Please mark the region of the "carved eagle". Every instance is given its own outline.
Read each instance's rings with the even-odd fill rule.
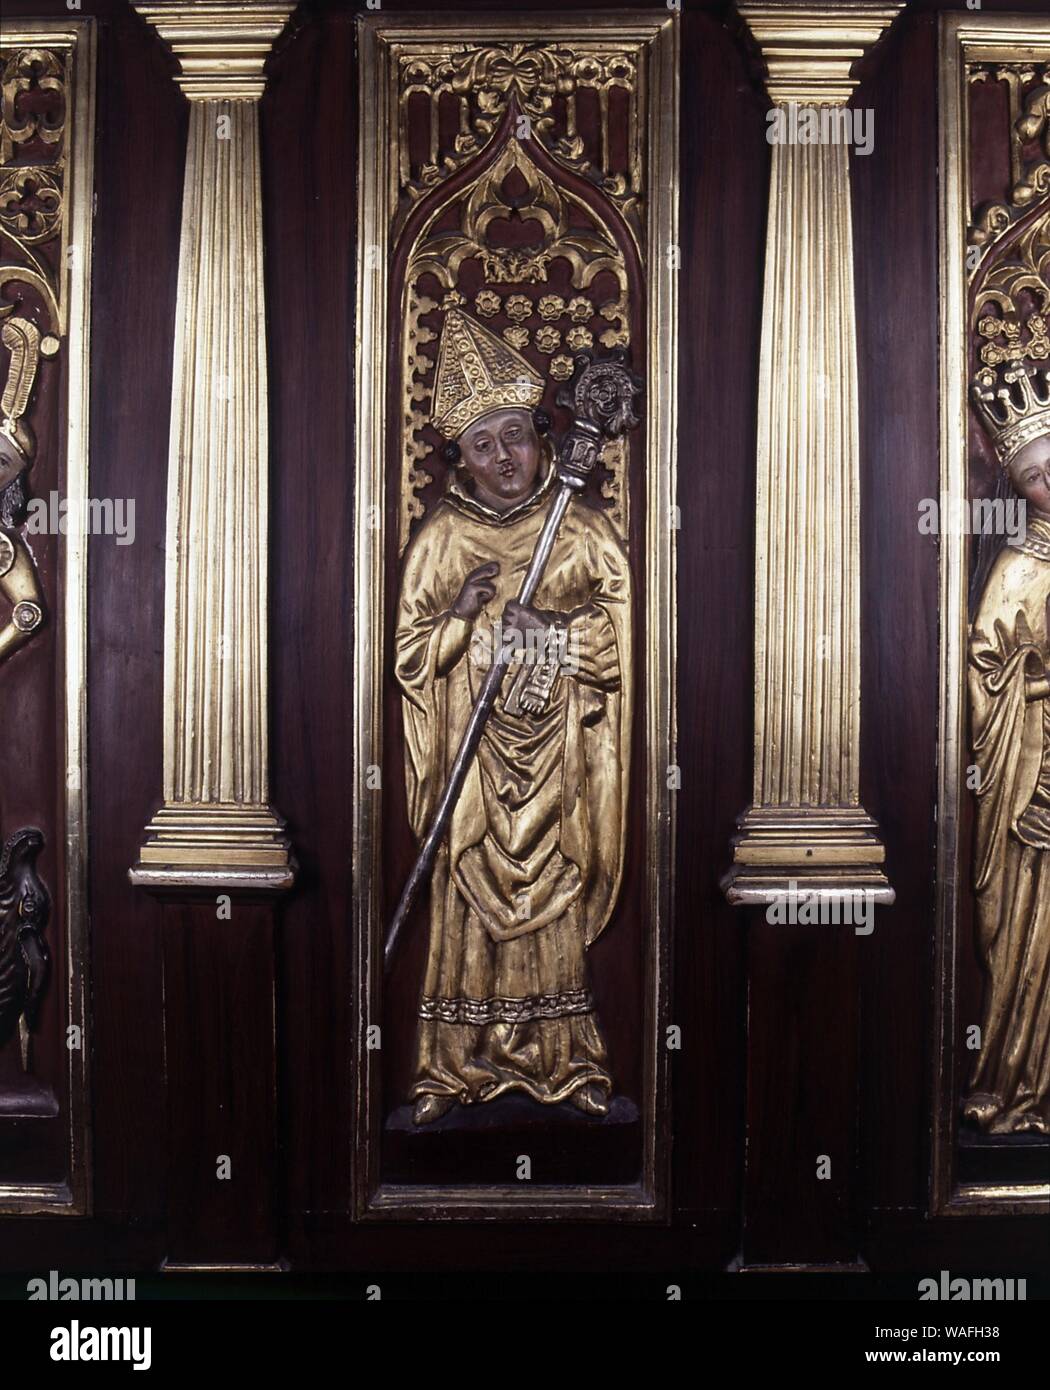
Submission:
[[[50,895],[36,872],[36,861],[45,843],[41,832],[33,827],[18,831],[7,840],[0,855],[0,1043],[6,1042],[15,1024],[19,1023],[23,1067],[28,1069],[29,1035],[34,1023],[49,971],[49,957],[44,935],[50,913]]]

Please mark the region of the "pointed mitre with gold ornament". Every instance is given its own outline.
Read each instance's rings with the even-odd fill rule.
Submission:
[[[457,439],[470,425],[493,411],[516,407],[529,410],[536,408],[542,397],[545,382],[537,370],[516,350],[455,307],[448,312],[443,329],[433,394],[432,424],[441,435],[450,440]]]

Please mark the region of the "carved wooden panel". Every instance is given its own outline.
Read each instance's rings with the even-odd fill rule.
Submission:
[[[584,1215],[655,1215],[664,1201],[665,983],[674,771],[672,740],[675,209],[673,189],[677,20],[606,17],[580,36],[577,25],[490,19],[471,26],[362,20],[361,197],[358,384],[355,921],[359,941],[357,1195],[358,1213],[479,1211],[525,1216],[562,1208]],[[637,429],[629,411],[601,437],[595,466],[571,504],[537,593],[550,619],[590,595],[617,672],[560,681],[551,662],[535,721],[499,727],[540,737],[543,717],[567,721],[550,745],[561,787],[552,869],[521,878],[538,906],[528,924],[496,923],[523,863],[491,848],[484,778],[521,775],[527,793],[506,834],[519,835],[553,783],[529,754],[483,743],[452,816],[450,850],[439,849],[430,900],[416,905],[384,981],[381,948],[415,851],[436,793],[450,742],[478,689],[469,670],[477,637],[495,632],[484,606],[453,665],[413,682],[413,614],[432,602],[443,631],[467,632],[443,587],[466,585],[471,565],[485,564],[492,618],[515,591],[559,485],[554,459],[578,433],[583,374],[591,360],[634,373],[643,387]],[[510,512],[485,509],[466,442],[497,405],[551,433],[538,446],[541,482]],[[496,715],[531,707],[523,669]],[[581,957],[572,921],[590,944]],[[421,616],[424,646],[436,630]]]
[[[942,482],[939,529],[942,561],[942,682],[938,897],[940,1040],[934,1161],[934,1207],[971,1210],[1045,1209],[1050,1152],[1050,1054],[1047,1001],[1050,984],[1050,643],[1050,349],[1045,326],[1050,304],[1050,24],[1044,18],[950,16],[942,19]]]
[[[0,58],[3,109],[0,142],[0,363],[4,381],[0,412],[0,906],[0,1209],[84,1211],[88,1208],[86,1128],[88,1069],[85,870],[85,565],[90,515],[87,500],[88,294],[91,248],[94,34],[92,21],[5,23]]]

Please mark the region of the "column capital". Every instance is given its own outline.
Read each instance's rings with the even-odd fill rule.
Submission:
[[[767,67],[767,89],[772,102],[843,105],[848,101],[858,81],[851,76],[852,66],[870,50],[904,7],[905,0],[822,0],[818,3],[785,3],[776,0],[745,0],[737,6],[761,51]]]
[[[245,0],[235,3],[225,0],[155,0],[151,3],[134,3],[134,7],[158,32],[180,63],[181,71],[176,80],[187,98],[201,100],[259,99],[265,86],[264,63],[295,6],[294,0]]]

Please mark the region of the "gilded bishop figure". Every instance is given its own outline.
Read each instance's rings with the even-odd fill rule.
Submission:
[[[432,425],[448,441],[449,485],[408,547],[401,586],[396,633],[396,674],[402,690],[408,808],[414,834],[424,836],[493,653],[510,641],[515,657],[450,821],[432,878],[428,953],[419,1003],[412,1098],[415,1124],[436,1121],[456,1105],[491,1101],[515,1091],[547,1105],[568,1101],[590,1116],[606,1114],[612,1085],[605,1044],[588,980],[587,948],[606,926],[617,897],[623,868],[631,712],[631,588],[626,550],[606,515],[577,497],[569,507],[532,606],[518,604],[517,595],[558,484],[539,374],[517,351],[454,307],[445,319],[434,387]]]
[[[974,399],[1004,469],[1003,489],[1026,503],[1025,539],[1019,546],[1005,545],[991,568],[971,629],[969,673],[974,754],[979,772],[975,875],[979,950],[987,973],[981,1045],[964,1113],[976,1125],[990,1133],[1050,1133],[1050,625],[1050,371],[1014,361],[1002,373],[985,372]]]

